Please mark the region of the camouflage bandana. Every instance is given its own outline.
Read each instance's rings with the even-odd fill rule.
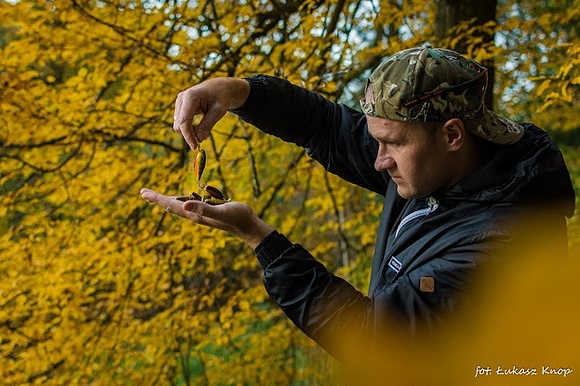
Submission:
[[[449,50],[426,47],[408,49],[391,56],[374,71],[368,81],[364,99],[360,101],[363,112],[368,115],[400,121],[415,122],[445,122],[452,118],[460,118],[471,132],[488,141],[505,145],[517,142],[522,136],[524,131],[523,127],[488,110],[484,104],[484,97],[487,87],[487,69],[476,62],[465,58],[456,52]]]

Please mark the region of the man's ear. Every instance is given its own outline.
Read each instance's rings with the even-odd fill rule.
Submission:
[[[444,123],[442,130],[444,138],[445,143],[449,151],[456,151],[460,149],[464,145],[466,136],[465,127],[461,119],[457,118],[453,118]]]

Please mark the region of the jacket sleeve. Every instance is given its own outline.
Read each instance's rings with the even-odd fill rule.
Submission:
[[[258,259],[264,270],[263,281],[269,295],[295,325],[324,349],[336,358],[343,361],[348,350],[345,346],[347,337],[356,338],[360,342],[371,342],[374,329],[374,315],[372,301],[347,282],[331,273],[307,251],[300,244],[293,244],[284,236],[275,231],[257,247],[256,252]]]
[[[264,75],[256,75],[246,79],[250,84],[251,90],[248,99],[243,107],[232,111],[244,120],[265,132],[302,147],[327,170],[350,182],[378,193],[384,196],[387,183],[385,175],[374,170],[374,162],[378,149],[378,145],[368,132],[365,115],[344,105],[331,102],[321,96],[282,79]]]

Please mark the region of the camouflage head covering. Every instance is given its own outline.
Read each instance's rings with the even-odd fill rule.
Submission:
[[[522,137],[524,130],[522,126],[490,111],[484,106],[484,97],[487,87],[487,69],[476,62],[465,58],[456,52],[449,50],[427,47],[404,50],[390,57],[374,71],[368,81],[365,98],[361,100],[361,106],[364,113],[371,116],[386,118],[399,121],[416,122],[444,122],[452,118],[460,118],[468,130],[480,137],[491,142],[505,145],[515,143]]]

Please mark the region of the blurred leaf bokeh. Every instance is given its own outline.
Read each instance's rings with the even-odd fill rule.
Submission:
[[[477,60],[495,59],[496,110],[522,120],[532,121],[550,132],[563,148],[576,188],[580,188],[579,120],[580,50],[578,1],[545,1],[541,7],[532,1],[508,0],[498,3],[498,21],[483,27],[463,24],[439,42],[432,31],[437,3],[414,1],[224,1],[23,1],[0,2],[0,253],[0,379],[9,384],[329,384],[336,373],[336,364],[298,331],[269,300],[261,284],[261,271],[251,251],[231,236],[191,225],[141,201],[138,190],[144,186],[169,194],[186,194],[195,188],[189,149],[172,127],[174,97],[182,90],[211,77],[265,73],[279,76],[354,107],[370,70],[384,57],[402,49],[430,42],[452,48],[459,40]],[[263,218],[295,242],[301,243],[330,268],[365,292],[382,198],[340,181],[307,158],[302,150],[262,133],[228,114],[203,146],[209,152],[205,178],[235,200],[249,203]],[[580,258],[580,226],[576,216],[569,221],[572,255]],[[479,41],[473,28],[490,28],[496,36],[494,44]]]

